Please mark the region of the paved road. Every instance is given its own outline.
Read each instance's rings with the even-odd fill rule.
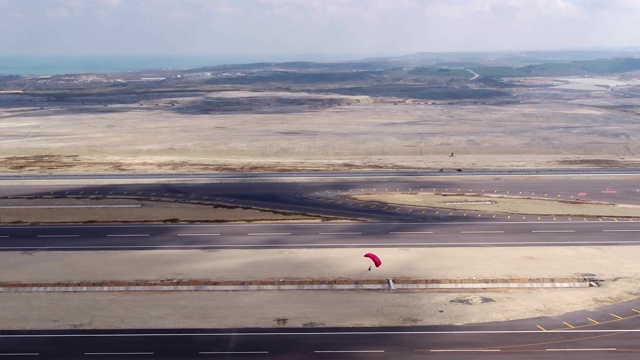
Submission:
[[[104,179],[108,180],[121,179],[128,180],[141,179],[256,179],[293,178],[364,178],[368,179],[375,178],[402,177],[446,176],[475,176],[479,175],[486,176],[545,175],[583,175],[587,174],[594,175],[598,174],[607,175],[639,175],[640,171],[636,169],[619,168],[621,169],[542,169],[482,170],[443,169],[443,171],[421,170],[352,171],[339,172],[331,171],[279,172],[241,173],[192,173],[186,174],[176,173],[126,174],[115,173],[83,174],[0,174],[0,181],[5,180],[89,180]]]
[[[640,245],[640,222],[603,222],[523,222],[413,223],[316,223],[187,225],[90,225],[68,226],[14,226],[0,227],[0,251],[53,250],[108,250],[173,249],[292,248],[384,247],[511,246],[553,246]]]
[[[471,359],[637,359],[640,354],[640,306],[640,299],[590,311],[580,311],[557,317],[549,317],[505,322],[458,326],[441,326],[386,328],[260,329],[217,329],[94,331],[0,331],[0,357],[9,358],[120,359],[136,359],[155,358],[178,359],[192,358],[213,359]],[[579,325],[579,320],[587,323]]]
[[[591,176],[551,177],[441,178],[418,181],[278,182],[245,182],[186,184],[79,185],[54,186],[42,185],[0,187],[0,196],[13,197],[115,197],[160,198],[191,202],[251,206],[332,216],[373,220],[378,222],[303,224],[196,225],[10,226],[0,227],[0,247],[4,250],[37,250],[223,248],[323,247],[384,246],[507,246],[530,245],[634,245],[639,243],[640,220],[627,218],[515,215],[451,211],[405,206],[389,206],[346,200],[342,196],[356,193],[403,192],[473,193],[540,197],[558,200],[583,200],[640,205],[640,184],[637,176]]]
[[[161,198],[173,200],[227,205],[248,206],[295,212],[378,221],[412,222],[421,221],[496,221],[517,220],[535,221],[576,220],[565,217],[559,219],[552,216],[535,216],[515,217],[508,214],[498,214],[458,211],[440,211],[408,206],[388,206],[346,199],[345,195],[386,192],[423,192],[507,195],[573,201],[579,200],[640,205],[640,176],[628,176],[619,177],[573,177],[541,178],[537,177],[455,178],[438,178],[420,181],[385,181],[375,180],[363,181],[301,182],[288,181],[284,182],[244,182],[240,181],[227,183],[177,184],[97,185],[86,185],[46,186],[42,185],[18,186],[0,186],[0,196],[11,197],[21,196],[28,197],[38,196],[61,197],[116,197]],[[608,220],[595,218],[579,218],[589,221]]]

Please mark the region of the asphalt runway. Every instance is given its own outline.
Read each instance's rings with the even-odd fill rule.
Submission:
[[[621,219],[589,217],[578,218],[547,216],[512,216],[508,214],[479,213],[468,211],[441,211],[409,206],[387,206],[352,200],[346,201],[344,197],[354,193],[395,192],[428,192],[454,194],[484,194],[539,198],[569,201],[587,201],[624,204],[640,206],[640,175],[605,175],[565,175],[550,177],[530,176],[460,177],[438,177],[417,181],[385,181],[378,178],[354,181],[335,180],[322,182],[306,180],[295,181],[292,176],[277,182],[269,180],[265,182],[262,178],[218,181],[214,179],[206,183],[126,184],[91,185],[87,184],[64,185],[36,185],[0,186],[0,197],[53,197],[57,198],[72,197],[121,197],[146,199],[151,198],[216,205],[245,206],[333,217],[383,222],[428,222],[507,221],[550,221],[565,220],[596,221]]]
[[[637,359],[640,354],[640,306],[640,299],[589,311],[579,311],[561,316],[460,326],[439,326],[382,328],[342,328],[218,329],[116,330],[90,331],[0,331],[0,355],[4,358],[130,359],[158,358],[179,359],[194,358],[215,359],[470,359]]]
[[[464,223],[446,222],[424,223],[286,223],[274,224],[146,225],[9,226],[0,227],[0,251],[146,250],[155,249],[259,249],[282,248],[399,247],[450,247],[523,246],[595,246],[640,245],[640,222],[579,222],[557,222],[470,222]]]

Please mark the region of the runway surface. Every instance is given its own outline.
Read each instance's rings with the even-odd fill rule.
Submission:
[[[498,176],[490,178],[469,176],[460,178],[440,177],[417,181],[386,181],[378,179],[354,181],[335,180],[326,182],[297,181],[292,177],[284,181],[266,181],[260,178],[221,182],[214,180],[204,183],[132,184],[82,185],[36,185],[6,186],[0,186],[0,197],[51,197],[58,198],[71,197],[160,199],[204,204],[254,207],[284,211],[369,221],[404,222],[446,221],[451,222],[482,221],[555,221],[559,220],[574,221],[627,220],[623,218],[552,216],[518,216],[510,214],[454,210],[428,209],[412,206],[392,206],[349,199],[348,195],[387,192],[427,192],[449,194],[495,195],[538,198],[551,200],[620,203],[640,207],[640,175],[628,174],[624,176],[617,175],[592,177],[585,175],[546,177],[531,176],[523,177]]]
[[[431,247],[526,246],[589,246],[640,245],[640,222],[578,222],[557,222],[478,222],[456,223],[443,222],[427,223],[301,223],[259,224],[177,225],[89,225],[67,226],[14,226],[0,227],[0,251],[109,250],[180,249],[258,249],[281,248],[400,247]]]
[[[196,358],[210,359],[470,359],[637,359],[640,353],[640,300],[636,300],[590,311],[581,311],[564,315],[560,318],[554,317],[460,326],[436,326],[389,328],[337,328],[226,329],[217,330],[197,329],[73,331],[0,331],[0,357],[9,358],[119,359],[169,358],[174,359]]]

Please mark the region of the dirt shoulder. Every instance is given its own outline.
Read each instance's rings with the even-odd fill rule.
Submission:
[[[123,198],[89,198],[82,198],[45,199],[39,198],[10,198],[0,199],[0,224],[19,224],[48,223],[52,224],[75,223],[163,223],[196,222],[200,223],[215,222],[253,222],[276,221],[312,221],[337,220],[333,218],[299,213],[222,205],[212,205],[189,203],[159,199],[155,201]]]
[[[0,293],[0,327],[5,329],[90,328],[259,327],[419,325],[432,324],[458,324],[553,315],[632,299],[640,297],[640,269],[637,264],[638,247],[546,247],[524,248],[375,249],[385,264],[370,272],[362,249],[331,249],[188,251],[137,251],[0,253],[1,281],[44,282],[56,281],[117,280],[209,279],[228,280],[340,278],[383,281],[388,277],[439,278],[460,278],[571,277],[581,273],[594,273],[605,280],[601,288],[561,289],[539,289],[459,292],[409,291],[271,291],[160,293]]]
[[[551,198],[525,197],[483,194],[435,193],[371,193],[373,194],[351,195],[347,197],[360,200],[377,202],[389,204],[408,205],[435,209],[462,210],[489,213],[498,213],[532,215],[549,215],[587,217],[595,217],[599,216],[606,217],[628,217],[633,218],[640,217],[640,206],[592,202],[580,200],[555,200]]]

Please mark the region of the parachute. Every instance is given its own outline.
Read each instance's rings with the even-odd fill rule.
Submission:
[[[372,260],[376,267],[380,267],[382,264],[381,259],[380,261],[379,257],[372,253],[368,253],[363,256],[369,258]]]

